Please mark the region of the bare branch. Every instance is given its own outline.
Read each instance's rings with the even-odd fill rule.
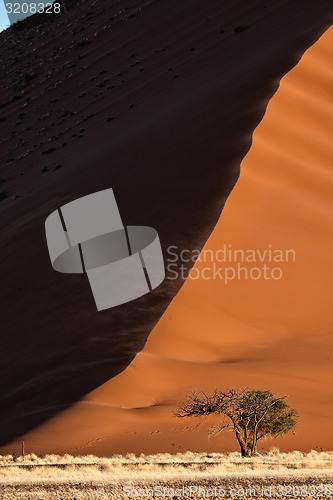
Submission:
[[[271,391],[259,389],[238,389],[232,388],[225,391],[215,390],[213,394],[200,393],[194,392],[188,396],[186,400],[173,414],[178,417],[199,416],[207,416],[216,413],[229,418],[232,424],[222,424],[212,428],[209,434],[216,434],[226,429],[232,429],[235,433],[243,456],[250,456],[256,453],[256,448],[258,440],[267,435],[274,437],[284,435],[296,426],[297,412],[285,403],[286,396],[278,397],[274,396]]]

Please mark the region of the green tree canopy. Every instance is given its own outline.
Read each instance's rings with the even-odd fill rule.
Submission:
[[[256,453],[258,440],[265,436],[278,437],[286,434],[295,428],[297,421],[297,411],[289,406],[285,401],[286,396],[278,397],[268,390],[248,388],[244,389],[230,389],[223,391],[216,390],[210,395],[195,392],[189,395],[186,401],[175,411],[175,416],[182,418],[192,416],[202,416],[217,413],[222,415],[222,424],[213,429],[215,433],[227,429],[233,430],[240,445],[242,456],[252,456]],[[230,423],[225,423],[228,419]]]

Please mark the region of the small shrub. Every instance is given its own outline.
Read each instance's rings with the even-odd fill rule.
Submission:
[[[74,113],[68,110],[64,110],[60,115],[59,118],[64,118],[68,116],[73,114]]]
[[[30,81],[34,79],[34,75],[30,73],[25,73],[20,77],[18,81],[17,80],[13,86],[14,91],[15,90],[20,90],[27,86]]]
[[[7,192],[6,191],[2,191],[1,193],[0,191],[0,201],[4,200],[7,196]]]
[[[89,44],[91,42],[86,38],[82,38],[77,44],[77,48],[83,47]]]
[[[6,164],[9,164],[13,162],[15,160],[13,158],[9,158],[6,160]]]
[[[47,149],[43,151],[42,150],[42,155],[46,155],[51,153],[57,150],[56,149],[55,147],[54,147],[52,147]]]
[[[6,179],[0,177],[0,184],[4,184],[2,183],[6,182]]]
[[[22,96],[14,94],[7,102],[1,103],[0,104],[0,109],[6,106],[7,105],[12,103],[21,98]]]
[[[244,25],[240,25],[238,26],[234,29],[235,34],[236,33],[240,33],[247,29],[249,27]]]

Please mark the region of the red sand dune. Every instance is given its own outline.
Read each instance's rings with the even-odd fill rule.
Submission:
[[[81,0],[74,9],[58,16],[45,15],[42,23],[35,16],[0,34],[0,177],[5,180],[0,189],[9,195],[0,202],[0,338],[1,352],[0,375],[0,444],[8,443],[76,402],[123,370],[133,359],[184,282],[167,280],[152,293],[130,303],[98,313],[89,286],[83,276],[57,274],[51,267],[46,245],[44,225],[47,216],[63,204],[93,192],[113,187],[124,224],[153,226],[158,232],[164,249],[169,245],[192,249],[202,248],[218,220],[225,202],[238,177],[240,163],[250,147],[254,129],[260,121],[281,77],[297,63],[302,55],[331,24],[333,11],[332,0],[252,0],[184,0],[170,4],[169,0],[122,0],[118,2]],[[196,350],[209,361],[211,355],[193,344],[189,357]],[[184,314],[182,336],[190,325]],[[142,404],[150,404],[153,398],[147,388],[147,396]],[[96,422],[96,432],[105,432]],[[160,386],[157,398],[163,397]]]
[[[289,394],[288,402],[299,410],[300,418],[296,434],[274,442],[283,450],[333,449],[333,436],[330,429],[332,410],[332,317],[331,313],[332,197],[333,177],[331,165],[332,151],[333,28],[308,50],[294,69],[282,79],[279,89],[270,102],[263,120],[255,130],[252,147],[242,163],[240,177],[213,232],[206,243],[201,255],[207,250],[218,251],[225,244],[235,249],[254,249],[262,252],[268,248],[295,251],[295,262],[275,263],[264,262],[270,267],[280,266],[284,276],[279,280],[234,280],[225,285],[223,280],[188,279],[154,329],[144,349],[124,372],[86,396],[84,400],[24,437],[27,447],[35,450],[80,453],[150,452],[196,450],[237,450],[237,445],[231,434],[208,439],[206,429],[214,420],[177,420],[171,413],[176,403],[192,389],[212,390],[216,387],[243,386],[268,388],[281,395]],[[211,264],[197,261],[193,275]],[[272,442],[262,442],[258,450],[270,448]]]

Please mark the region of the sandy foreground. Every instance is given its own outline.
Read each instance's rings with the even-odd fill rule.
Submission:
[[[49,455],[42,459],[33,454],[12,462],[12,456],[1,457],[0,472],[0,488],[1,498],[50,499],[68,498],[72,499],[169,498],[288,498],[330,498],[333,493],[332,475],[333,453],[318,453],[314,451],[308,454],[297,452],[282,454],[274,452],[249,459],[242,459],[238,453],[226,455],[214,453],[208,454],[158,454],[153,456],[141,455],[136,457],[132,454],[101,459],[92,455],[79,457]]]
[[[280,263],[264,261],[269,266],[277,266],[282,272],[282,279],[234,279],[226,283],[224,279],[204,279],[202,270],[212,263],[203,260],[195,264],[194,272],[200,278],[187,280],[153,331],[144,349],[124,372],[88,395],[80,402],[24,437],[28,449],[79,454],[90,452],[107,455],[111,449],[114,453],[143,452],[147,453],[188,450],[201,451],[232,451],[236,445],[232,435],[208,438],[207,429],[215,419],[179,421],[171,415],[176,404],[191,390],[249,386],[267,388],[280,395],[289,395],[287,402],[299,411],[300,417],[297,432],[275,442],[284,450],[333,449],[333,436],[329,429],[332,410],[332,387],[331,284],[329,272],[331,261],[332,193],[331,143],[333,73],[332,66],[333,30],[329,29],[305,54],[298,65],[281,81],[280,88],[269,103],[265,117],[254,133],[253,144],[242,165],[240,178],[228,200],[221,217],[201,254],[210,249],[214,254],[226,244],[235,249],[251,249],[263,251],[268,248],[294,251],[295,258]],[[20,446],[18,440],[5,448],[9,454]],[[271,442],[259,442],[259,452],[270,448]],[[254,263],[240,263],[251,271],[251,266],[260,267],[258,260]]]

